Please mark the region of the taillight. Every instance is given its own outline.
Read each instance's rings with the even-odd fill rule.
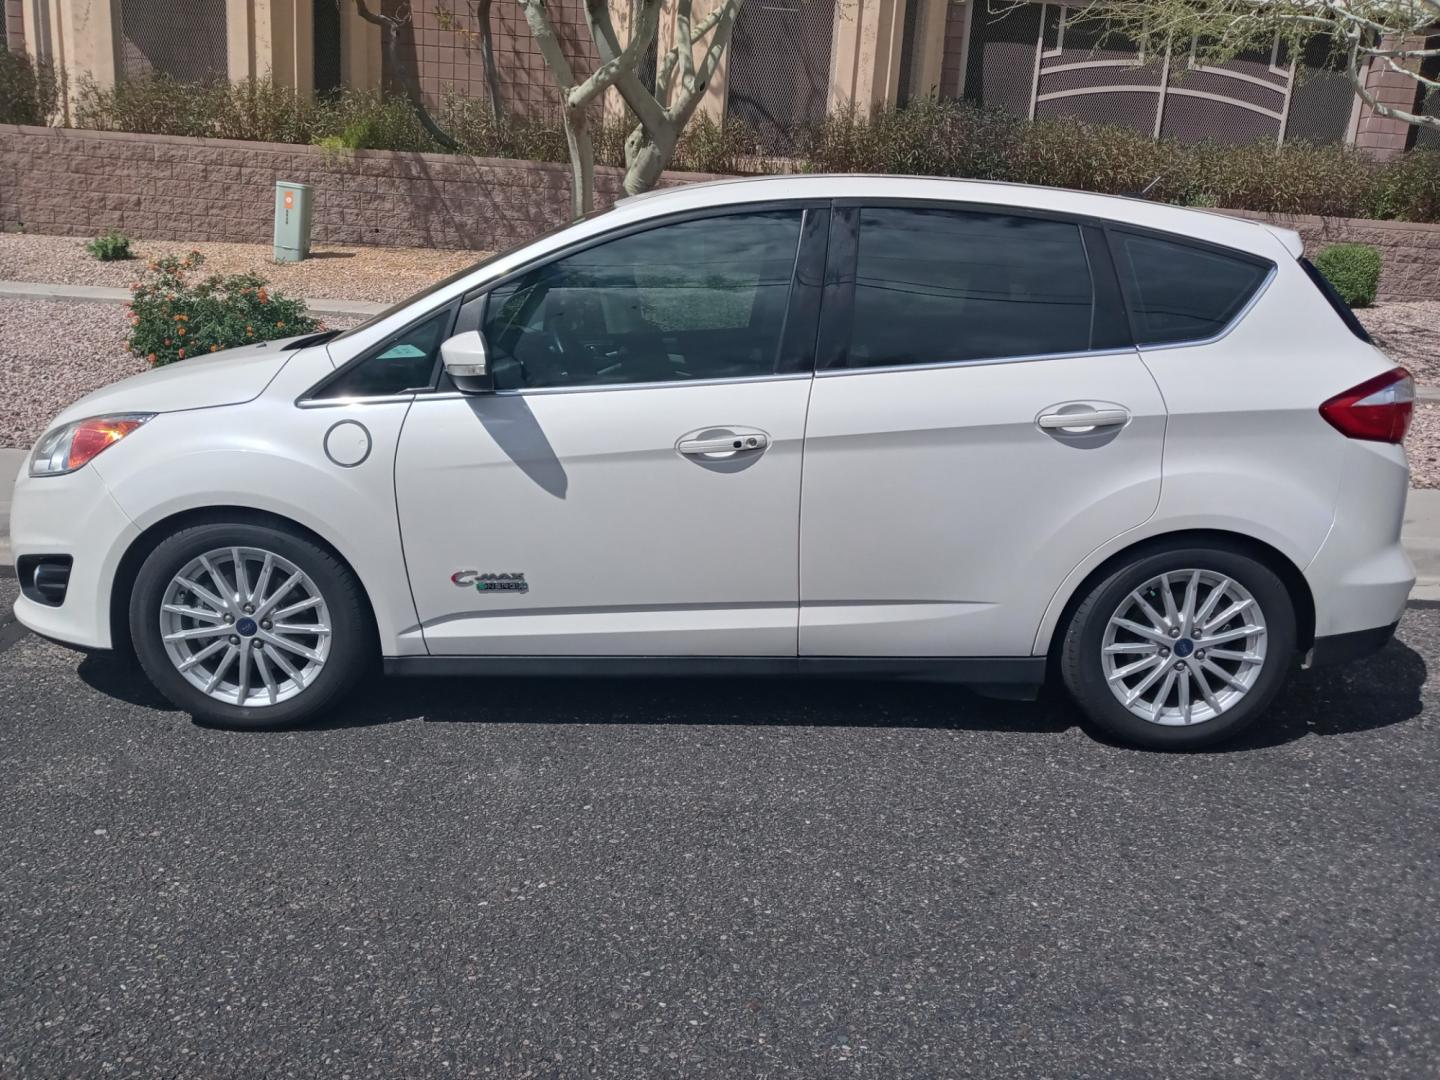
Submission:
[[[1408,371],[1399,367],[1366,381],[1326,401],[1319,410],[1323,418],[1344,435],[1350,438],[1399,444],[1403,441],[1412,415],[1414,400],[1414,382]]]

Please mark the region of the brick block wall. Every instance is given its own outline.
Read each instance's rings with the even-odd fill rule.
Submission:
[[[568,165],[447,155],[370,151],[328,156],[314,147],[0,125],[0,227],[59,235],[93,236],[113,225],[134,236],[184,240],[271,243],[275,181],[305,182],[314,188],[313,240],[318,243],[494,250],[521,243],[568,220],[570,192]],[[621,191],[619,170],[597,169],[597,202],[608,206]],[[676,172],[663,178],[662,186],[711,177]]]
[[[1295,215],[1265,214],[1240,211],[1222,211],[1229,214],[1296,230],[1302,236],[1307,254],[1312,256],[1324,247],[1338,243],[1364,243],[1378,248],[1382,258],[1382,272],[1378,297],[1382,300],[1440,300],[1440,224],[1422,224],[1405,222]]]

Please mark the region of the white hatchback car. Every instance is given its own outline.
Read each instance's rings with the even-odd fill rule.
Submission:
[[[1051,667],[1098,726],[1137,745],[1190,749],[1236,734],[1270,704],[1295,662],[1345,659],[1383,646],[1401,615],[1414,575],[1399,540],[1409,475],[1402,446],[1413,390],[1307,262],[1293,231],[1148,202],[1031,187],[917,178],[801,176],[687,186],[636,198],[473,267],[353,329],[196,358],[106,387],[65,410],[38,444],[14,494],[12,532],[22,593],[15,612],[34,632],[85,648],[131,648],[158,689],[202,720],[241,728],[288,724],[330,707],[381,657],[389,674],[812,674],[940,679],[1015,698],[1033,695]]]

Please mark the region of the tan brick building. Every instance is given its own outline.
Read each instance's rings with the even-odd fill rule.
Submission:
[[[1003,0],[752,0],[741,11],[729,55],[707,93],[704,109],[717,119],[731,117],[756,129],[768,151],[784,154],[796,130],[832,111],[853,107],[864,111],[929,95],[968,99],[1034,118],[1068,115],[1134,127],[1155,136],[1232,141],[1303,139],[1357,145],[1381,157],[1399,153],[1430,134],[1372,115],[1319,48],[1303,56],[1258,53],[1219,67],[1202,67],[1186,56],[1168,55],[1140,63],[1136,54],[1108,43],[1101,49],[1091,28],[1071,25],[1065,4],[1036,2],[1015,6]],[[360,18],[350,0],[59,0],[4,0],[6,36],[12,44],[106,84],[154,69],[184,79],[264,76],[308,94],[344,85],[375,88],[392,75],[382,63],[378,30]],[[469,0],[413,0],[402,41],[427,97],[436,102],[449,92],[481,98],[488,93]],[[494,46],[505,107],[523,115],[555,110],[556,92],[517,3],[496,0],[491,14]],[[551,17],[578,71],[593,69],[596,59],[579,0],[550,0]],[[1419,106],[1416,81],[1376,70],[1369,85],[1382,101],[1411,110]],[[674,39],[673,5],[661,20],[660,49]],[[629,0],[610,0],[621,25],[627,21]],[[698,19],[715,0],[695,0]]]

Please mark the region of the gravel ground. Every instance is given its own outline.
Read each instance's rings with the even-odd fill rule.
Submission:
[[[1440,403],[1428,401],[1417,401],[1410,429],[1406,441],[1406,447],[1412,471],[1411,487],[1431,489],[1440,487]]]
[[[1356,313],[1376,342],[1397,363],[1409,369],[1420,386],[1440,387],[1440,301],[1382,303]],[[1421,401],[1417,405],[1406,445],[1412,469],[1412,485],[1421,488],[1440,488],[1440,403]]]
[[[89,392],[147,369],[143,361],[123,351],[128,325],[123,308],[118,305],[80,302],[23,300],[0,298],[0,447],[28,447],[40,436],[49,420],[63,408]],[[331,328],[345,328],[361,321],[360,316],[327,316],[324,323]]]
[[[128,323],[119,305],[0,299],[0,447],[31,446],[57,411],[87,393],[145,369],[144,361],[123,351]]]
[[[185,244],[174,241],[135,241],[136,260],[102,263],[85,253],[85,239],[22,234],[0,234],[0,279],[127,288],[145,268],[147,260],[197,249],[205,256],[204,274],[225,274],[256,271],[278,289],[294,296],[384,302],[396,302],[443,277],[478,262],[486,252],[352,246],[316,245],[309,260],[295,264],[277,264],[271,260],[272,248],[264,245],[213,243]]]
[[[1379,346],[1398,363],[1410,370],[1419,385],[1440,386],[1440,300],[1399,303],[1383,303],[1355,312]]]

